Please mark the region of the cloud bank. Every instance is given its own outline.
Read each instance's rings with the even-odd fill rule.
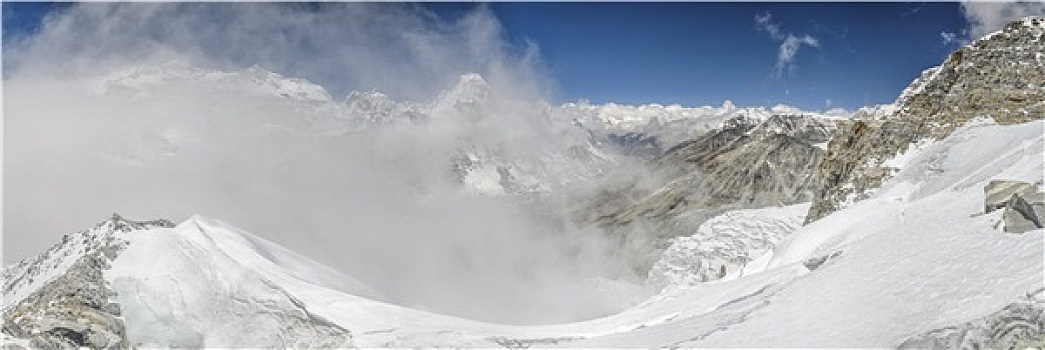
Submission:
[[[338,97],[352,90],[379,90],[399,99],[419,100],[431,97],[444,87],[452,84],[460,74],[476,72],[495,83],[512,80],[532,80],[542,74],[536,45],[517,47],[506,42],[499,22],[488,8],[482,6],[454,21],[445,20],[418,5],[366,3],[346,4],[328,3],[306,4],[288,3],[258,4],[210,3],[95,4],[87,3],[64,8],[48,16],[40,33],[14,43],[5,43],[5,72],[25,72],[63,74],[104,71],[130,63],[180,61],[190,62],[195,66],[228,70],[242,69],[257,64],[289,76],[302,77],[325,87]]]
[[[797,36],[791,33],[784,33],[779,24],[773,22],[771,13],[767,12],[762,14],[758,14],[753,18],[758,29],[767,33],[771,39],[780,43],[777,60],[773,75],[778,78],[782,77],[785,72],[789,73],[793,72],[795,56],[803,46],[813,47],[814,48],[819,47],[819,41],[814,37],[808,35]]]
[[[959,33],[944,31],[940,33],[943,45],[957,44],[962,45],[1003,28],[1009,22],[1030,16],[1045,16],[1045,3],[1037,1],[1018,1],[1000,0],[998,1],[962,1],[961,6],[963,15],[966,21],[966,26]]]
[[[1001,29],[1011,21],[1030,16],[1045,16],[1045,2],[1035,1],[1026,2],[1022,1],[1006,1],[986,1],[982,2],[964,1],[961,4],[964,15],[969,27],[969,33],[973,39],[978,38],[990,33]]]
[[[393,96],[427,102],[455,83],[462,72],[481,72],[501,101],[534,101],[549,84],[542,73],[536,47],[510,45],[503,37],[497,19],[482,6],[456,20],[444,20],[417,6],[396,4],[342,3],[332,4],[76,4],[47,18],[41,33],[4,47],[5,264],[42,251],[63,233],[79,230],[116,212],[131,218],[167,218],[177,221],[197,213],[229,222],[356,277],[397,303],[486,320],[516,323],[560,322],[604,315],[622,307],[583,282],[593,277],[615,277],[621,268],[611,240],[572,225],[556,207],[522,197],[486,197],[463,193],[452,180],[448,165],[464,146],[490,147],[520,157],[538,153],[560,141],[540,107],[524,108],[508,103],[487,108],[464,97],[460,105],[434,107],[430,119],[394,122],[358,131],[344,126],[353,120],[337,91],[378,89]],[[291,77],[306,77],[327,89],[295,80],[288,91],[271,82],[286,80],[258,68],[246,69],[256,64]],[[306,96],[323,96],[328,89],[335,99],[302,100],[294,91],[313,91]]]

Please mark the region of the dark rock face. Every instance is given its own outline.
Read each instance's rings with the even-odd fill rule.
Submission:
[[[1013,349],[1040,348],[1045,345],[1045,299],[1043,299],[1043,289],[1035,293],[983,318],[958,325],[937,329],[918,335],[913,336],[902,342],[898,347],[902,349]]]
[[[830,143],[823,161],[815,172],[814,198],[806,222],[812,222],[842,208],[846,203],[866,198],[897,170],[886,165],[886,161],[907,150],[911,144],[923,139],[941,139],[974,117],[987,116],[1002,124],[1016,124],[1045,118],[1045,83],[1045,32],[1045,18],[1031,17],[1010,24],[1000,32],[983,38],[954,52],[941,66],[929,69],[910,85],[896,101],[897,111],[882,118],[857,120],[842,123],[836,136]]]
[[[613,181],[593,197],[584,211],[587,221],[596,223],[612,234],[620,236],[623,243],[633,255],[627,258],[636,266],[636,273],[644,275],[672,238],[693,234],[702,222],[713,216],[728,210],[791,204],[807,201],[813,197],[810,188],[813,173],[824,152],[815,145],[829,140],[835,128],[832,121],[811,116],[775,115],[764,120],[744,117],[736,117],[726,121],[720,129],[713,130],[692,141],[684,142],[670,149],[651,163],[652,172],[622,181]]]

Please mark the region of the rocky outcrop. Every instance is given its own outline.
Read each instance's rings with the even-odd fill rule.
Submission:
[[[1004,209],[1003,215],[1004,231],[1012,233],[1021,233],[1045,227],[1045,193],[1037,191],[1036,185],[1018,181],[993,180],[984,188],[985,196],[985,212],[988,213],[998,209]]]
[[[3,333],[8,336],[30,340],[30,346],[34,348],[60,348],[79,347],[102,348],[127,348],[125,329],[119,305],[108,300],[114,295],[102,277],[102,272],[108,265],[106,258],[97,254],[91,254],[80,259],[69,269],[67,273],[48,283],[13,308],[4,313]]]
[[[3,310],[3,332],[6,337],[27,339],[32,348],[56,348],[79,347],[102,348],[124,348],[128,345],[120,307],[117,303],[111,301],[115,295],[102,273],[128,243],[115,237],[114,232],[127,232],[158,227],[174,227],[169,221],[159,220],[144,222],[131,221],[114,214],[111,220],[100,223],[92,229],[63,237],[63,242],[37,258],[24,261],[4,270],[4,298],[20,298],[21,292],[32,288],[32,293]],[[63,262],[73,260],[70,265],[64,266]]]
[[[837,210],[854,201],[866,198],[897,170],[886,163],[916,142],[925,139],[941,139],[974,117],[990,117],[1000,124],[1015,124],[1045,118],[1045,77],[1045,17],[1030,17],[1010,23],[1003,30],[980,39],[952,53],[940,66],[927,70],[904,91],[895,103],[896,111],[883,118],[853,120],[840,124],[838,134],[830,143],[823,161],[815,171],[814,200],[805,222],[812,222]]]
[[[1015,349],[1042,348],[1045,344],[1045,294],[1045,290],[1038,290],[1037,292],[983,318],[963,324],[937,329],[911,337],[901,343],[897,348],[906,349]]]

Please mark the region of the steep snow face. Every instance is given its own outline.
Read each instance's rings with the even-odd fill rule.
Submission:
[[[374,296],[373,292],[360,283],[244,232],[225,229],[221,223],[195,217],[172,229],[132,232],[122,235],[130,244],[113,262],[105,277],[111,284],[122,310],[129,345],[136,346],[213,347],[335,347],[351,346],[351,332],[314,315],[305,304],[286,291],[284,286],[297,284],[332,285],[363,295]]]

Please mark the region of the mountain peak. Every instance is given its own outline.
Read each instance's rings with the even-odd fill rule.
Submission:
[[[454,97],[458,101],[478,101],[486,98],[490,93],[492,89],[488,82],[478,73],[468,73],[460,76],[457,84],[448,91],[448,95]]]
[[[171,221],[164,219],[159,219],[144,221],[136,221],[127,219],[115,212],[114,212],[111,217],[107,220],[95,225],[95,229],[100,229],[108,231],[119,231],[126,232],[138,230],[145,230],[155,228],[171,228],[175,226]]]

